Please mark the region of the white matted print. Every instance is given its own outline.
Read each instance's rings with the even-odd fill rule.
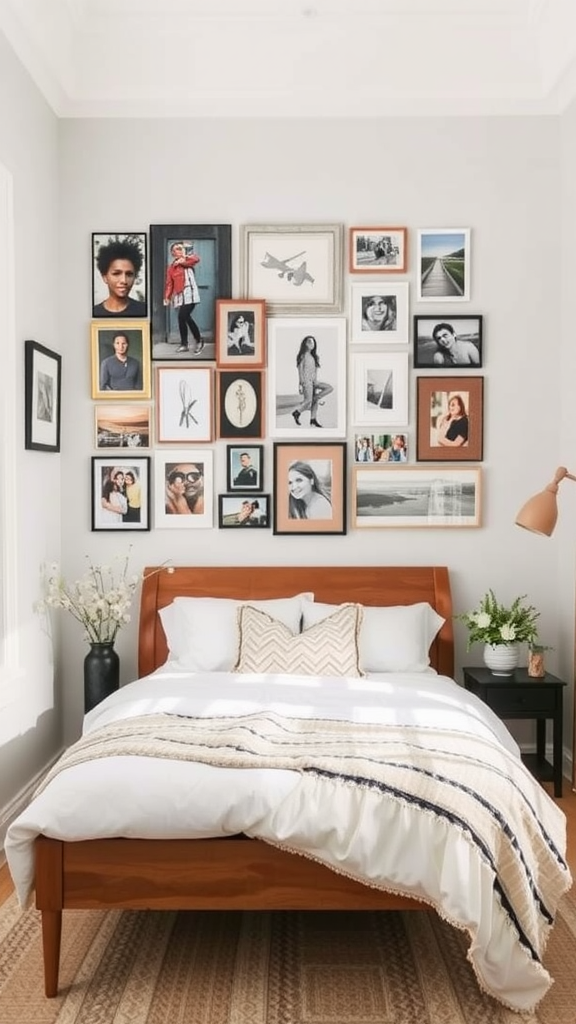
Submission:
[[[470,300],[470,230],[459,228],[442,228],[438,229],[422,229],[418,231],[417,260],[417,300],[427,302],[466,301]]]
[[[353,470],[353,524],[355,528],[383,527],[479,527],[481,517],[481,468],[467,469],[456,467],[413,468],[400,466],[391,474],[389,470],[356,466]]]
[[[346,318],[308,318],[272,319],[268,321],[268,434],[276,438],[322,439],[345,437],[346,431]]]
[[[213,452],[209,449],[189,449],[187,450],[163,450],[155,454],[154,465],[155,489],[155,526],[162,528],[196,528],[213,526]]]
[[[340,312],[342,308],[342,276],[343,226],[339,224],[304,224],[300,225],[243,225],[241,230],[243,293],[245,297],[258,296],[267,302],[267,312],[282,315],[300,314],[308,312],[323,314]]]
[[[409,342],[409,285],[388,280],[378,281],[374,279],[371,281],[351,284],[351,343],[380,344],[384,343],[403,344]]]
[[[205,366],[168,366],[156,368],[156,399],[157,421],[156,442],[161,443],[187,443],[210,442],[213,438],[213,368]]]
[[[408,421],[408,355],[401,353],[356,353],[351,357],[353,406],[353,423],[358,425],[377,426],[405,425]]]

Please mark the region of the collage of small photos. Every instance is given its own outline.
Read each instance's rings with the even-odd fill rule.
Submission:
[[[91,396],[94,402],[94,450],[91,487],[92,530],[149,530],[153,528],[271,528],[275,534],[346,534],[348,530],[375,527],[479,526],[483,417],[483,316],[462,311],[461,303],[470,303],[470,228],[415,229],[413,245],[406,227],[373,226],[344,228],[343,224],[243,225],[238,229],[239,267],[232,269],[232,224],[153,225],[141,232],[102,231],[92,233]],[[410,291],[423,311],[410,310]],[[233,297],[232,280],[238,279],[240,298]]]

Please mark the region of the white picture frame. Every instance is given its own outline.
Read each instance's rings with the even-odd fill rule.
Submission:
[[[156,528],[209,528],[213,526],[213,449],[181,449],[158,450],[154,456],[154,500],[155,520],[154,524]],[[177,488],[171,478],[173,474],[193,475],[201,472],[202,482],[201,496],[197,492],[198,478],[190,479],[189,483]],[[188,506],[186,511],[182,497]]]
[[[351,355],[353,410],[353,424],[360,426],[380,427],[401,426],[408,424],[408,353],[358,352]]]
[[[374,278],[364,282],[355,282],[350,286],[351,296],[351,321],[350,340],[352,344],[380,345],[385,344],[409,344],[409,282],[399,282],[390,278],[378,280]]]
[[[241,225],[242,291],[244,298],[257,298],[265,300],[267,313],[284,316],[308,313],[322,314],[341,313],[343,305],[343,224],[307,224],[293,225]]]
[[[471,233],[469,228],[439,228],[435,229],[417,229],[417,300],[427,302],[462,302],[470,300],[470,280],[471,274],[470,243]]]

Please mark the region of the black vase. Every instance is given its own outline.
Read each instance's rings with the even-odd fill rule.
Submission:
[[[112,642],[103,643],[92,643],[84,661],[84,708],[86,713],[93,708],[106,697],[119,688],[119,657]]]

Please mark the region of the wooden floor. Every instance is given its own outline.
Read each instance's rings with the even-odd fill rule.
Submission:
[[[569,780],[564,780],[563,797],[555,800],[564,811],[567,817],[568,855],[567,859],[573,876],[576,881],[576,791],[572,790]],[[7,866],[4,862],[0,867],[0,905],[12,893],[13,887]],[[544,783],[545,787],[552,796],[552,784]]]

